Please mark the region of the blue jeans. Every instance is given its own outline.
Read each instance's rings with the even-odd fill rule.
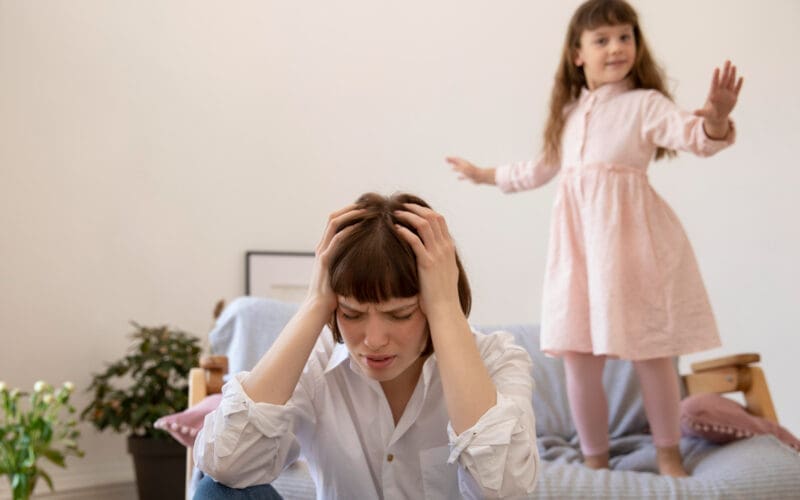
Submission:
[[[198,483],[194,495],[194,500],[282,500],[281,495],[269,484],[253,486],[242,489],[231,488],[218,483],[209,476],[204,476]]]

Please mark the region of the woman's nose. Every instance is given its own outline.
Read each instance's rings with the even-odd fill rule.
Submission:
[[[386,331],[386,327],[381,321],[371,320],[366,323],[366,330],[364,338],[364,343],[371,351],[378,351],[389,343],[389,337]]]

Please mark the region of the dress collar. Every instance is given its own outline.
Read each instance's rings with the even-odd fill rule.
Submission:
[[[629,77],[618,82],[605,84],[593,90],[589,90],[587,87],[583,87],[579,98],[581,103],[592,101],[603,102],[608,100],[633,88],[633,82]]]

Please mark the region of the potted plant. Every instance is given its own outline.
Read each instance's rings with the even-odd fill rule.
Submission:
[[[23,500],[29,498],[39,478],[43,478],[53,492],[53,482],[47,473],[37,463],[40,458],[45,458],[57,466],[66,467],[65,459],[68,455],[83,457],[83,452],[79,449],[76,441],[80,434],[76,427],[77,421],[69,415],[76,411],[69,403],[70,396],[74,389],[73,383],[67,382],[57,389],[43,381],[39,381],[34,384],[33,393],[25,393],[16,388],[9,390],[4,382],[0,382],[0,406],[2,410],[0,421],[0,475],[7,475],[10,482],[14,500]],[[23,403],[28,395],[28,405]]]
[[[89,421],[99,430],[110,428],[117,432],[128,434],[128,451],[133,455],[139,498],[182,499],[184,494],[185,449],[165,432],[154,428],[153,424],[158,418],[186,409],[188,400],[188,374],[191,368],[197,365],[200,351],[199,339],[186,333],[163,326],[147,327],[132,323],[135,329],[132,336],[134,343],[125,357],[108,365],[104,372],[93,375],[88,391],[94,391],[93,399],[82,412],[81,417]]]

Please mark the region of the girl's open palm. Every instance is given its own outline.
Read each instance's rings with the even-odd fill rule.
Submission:
[[[719,123],[727,121],[729,115],[735,106],[743,83],[743,77],[737,78],[736,67],[729,62],[731,61],[726,61],[721,73],[719,68],[715,69],[713,75],[708,97],[704,107],[693,113],[715,123]]]
[[[450,164],[452,168],[458,175],[458,180],[469,180],[477,184],[482,183],[481,174],[481,169],[465,159],[458,157],[447,157],[446,162]]]

